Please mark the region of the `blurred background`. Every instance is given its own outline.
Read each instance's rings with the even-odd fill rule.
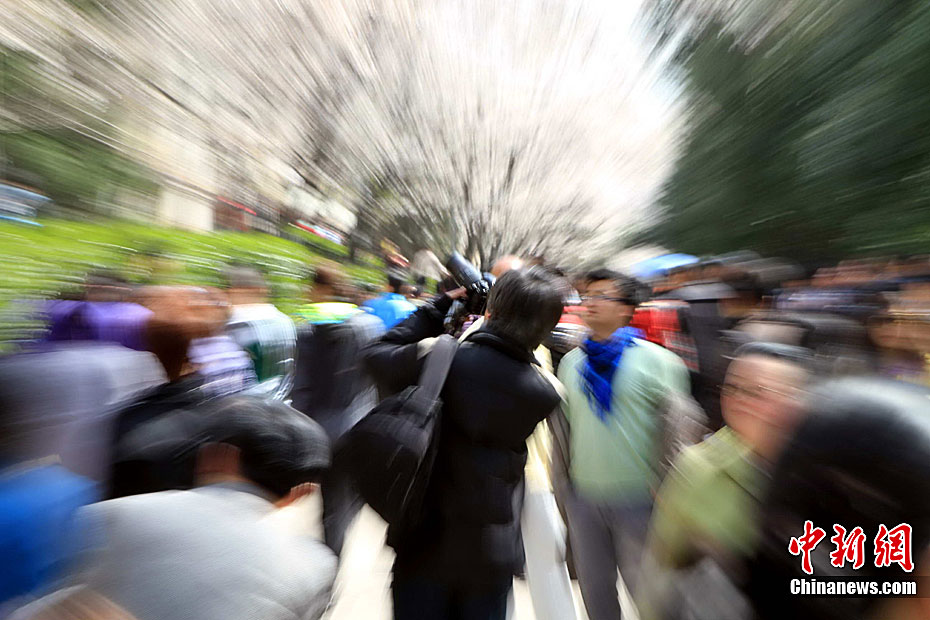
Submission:
[[[408,257],[420,249],[459,250],[479,264],[506,251],[538,255],[577,267],[607,261],[618,266],[671,249],[706,256],[741,250],[791,257],[809,270],[853,257],[923,253],[929,232],[927,116],[930,11],[922,2],[703,0],[442,3],[399,0],[385,3],[224,0],[141,2],[134,0],[13,0],[0,27],[0,288],[4,342],[24,338],[15,301],[61,294],[92,268],[120,266],[132,280],[210,282],[218,262],[232,258],[256,261],[269,269],[276,299],[287,306],[305,265],[323,257],[348,263],[357,280],[375,281],[385,238]]]
[[[198,339],[224,390],[279,379],[263,393],[284,399],[292,388],[298,328],[338,321],[307,310],[316,304],[368,303],[378,294],[407,312],[461,283],[449,281],[438,258],[460,252],[487,293],[497,260],[548,266],[575,286],[548,344],[553,365],[585,339],[585,302],[630,304],[634,328],[680,357],[690,370],[691,393],[714,431],[724,426],[721,398],[729,364],[743,345],[761,342],[804,348],[816,379],[879,374],[873,394],[909,383],[930,386],[930,3],[913,0],[382,0],[3,0],[0,22],[0,359],[9,370],[51,341],[106,341],[171,357],[151,344],[175,339],[177,368],[157,366],[153,386],[184,378],[180,363],[209,367],[185,347]],[[387,567],[378,524],[369,513],[362,548],[384,579],[341,599],[386,609]],[[914,550],[926,575],[928,505],[913,476],[894,487],[902,515],[923,527]],[[927,412],[902,396],[900,410],[924,417],[897,434],[923,446],[862,457],[862,464],[892,463],[906,452],[926,467]],[[634,276],[635,295],[589,295],[590,269],[605,266]],[[106,372],[138,383],[81,407],[100,412],[149,385],[115,353]],[[261,314],[239,316],[258,335],[229,349],[233,306],[263,306]],[[52,376],[86,386],[100,382],[71,372],[92,356],[77,345]],[[50,416],[77,398],[65,380],[59,394],[29,387]],[[785,504],[821,453],[778,478]],[[827,476],[810,484],[809,497],[831,497],[837,480]],[[797,617],[927,617],[898,615],[854,616],[839,607]],[[731,598],[707,599],[707,617],[720,620]],[[868,438],[877,426],[837,424]],[[785,538],[779,530],[771,554],[783,560]],[[832,428],[811,443],[828,446]],[[778,391],[758,385],[754,399]],[[30,377],[47,378],[44,361]],[[374,617],[353,609],[340,617]],[[696,599],[710,591],[697,581]]]

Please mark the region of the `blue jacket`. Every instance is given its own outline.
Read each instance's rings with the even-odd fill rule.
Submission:
[[[16,472],[16,466],[0,472],[0,603],[26,594],[41,595],[67,574],[84,538],[77,530],[74,516],[77,509],[97,500],[97,492],[94,484],[89,480],[72,473],[59,465],[32,466]]]
[[[402,295],[395,293],[386,293],[381,296],[363,303],[362,308],[382,320],[386,329],[390,329],[414,312],[417,308],[414,304],[410,302]]]

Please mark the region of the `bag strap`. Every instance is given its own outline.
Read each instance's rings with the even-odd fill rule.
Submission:
[[[428,354],[418,382],[420,389],[418,390],[430,403],[438,398],[446,379],[459,343],[452,337],[448,335],[443,335],[438,338]]]

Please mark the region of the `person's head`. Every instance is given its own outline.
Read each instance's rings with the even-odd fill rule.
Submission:
[[[807,349],[788,345],[764,342],[753,342],[739,347],[729,366],[721,393],[721,406],[724,420],[760,457],[773,461],[785,438],[793,431],[799,420],[803,403],[804,391],[811,377],[811,356]]]
[[[904,262],[902,273],[905,277],[920,277],[930,275],[930,258],[926,255],[917,255],[907,258]]]
[[[201,485],[226,480],[244,479],[257,485],[270,494],[279,503],[283,500],[296,498],[292,491],[303,485],[318,483],[324,471],[329,468],[331,460],[329,441],[325,432],[317,423],[282,402],[246,396],[234,396],[214,401],[203,413],[205,425],[200,438],[202,442],[197,458],[195,484]]]
[[[398,273],[394,271],[389,271],[387,275],[387,292],[398,294],[403,294],[403,289],[405,285],[404,278]]]
[[[511,270],[503,274],[492,288],[488,299],[486,316],[488,329],[501,336],[506,337],[530,351],[535,350],[554,328],[562,314],[563,300],[568,290],[565,282],[538,266],[524,270]]]
[[[606,340],[618,329],[628,324],[635,307],[636,284],[632,279],[618,272],[606,269],[597,269],[587,274],[584,294],[582,300],[585,311],[583,316],[595,339]]]
[[[207,335],[215,335],[223,332],[230,315],[230,309],[228,299],[224,291],[211,287],[190,287],[189,292],[189,310],[195,317],[203,322]]]
[[[668,273],[668,280],[673,287],[678,287],[686,285],[693,281],[701,279],[703,269],[696,265],[688,264],[690,265],[683,265],[670,269]]]
[[[310,298],[312,302],[316,303],[332,301],[339,297],[344,279],[342,271],[332,265],[320,265],[315,269],[312,280],[312,288],[310,294]]]
[[[588,276],[587,272],[580,272],[572,275],[570,281],[572,288],[577,292],[579,296],[583,296],[585,294],[588,282],[587,276]]]
[[[418,289],[414,286],[410,284],[403,284],[401,288],[401,294],[405,296],[408,299],[414,299],[418,298]]]
[[[268,288],[264,278],[260,271],[253,267],[241,265],[232,265],[223,270],[223,275],[227,289],[226,291],[230,304],[235,305],[262,303],[268,303]]]
[[[820,267],[814,274],[812,281],[812,285],[816,287],[829,287],[833,285],[836,274],[836,268],[830,267]]]
[[[147,350],[151,352],[159,359],[171,382],[195,371],[189,362],[188,350],[193,339],[208,337],[215,333],[225,321],[225,309],[219,299],[213,299],[209,291],[190,287],[146,287],[140,294],[140,299],[152,312],[145,327],[143,339]]]
[[[160,313],[155,313],[147,322],[144,334],[146,349],[156,356],[163,367],[169,381],[175,381],[195,371],[190,363],[188,354],[191,342],[198,336],[199,324],[189,320]]]
[[[720,305],[722,313],[726,316],[737,318],[743,318],[760,308],[765,294],[765,290],[756,274],[747,269],[733,268],[723,272],[721,276],[722,281],[732,288],[735,293],[735,297],[722,299]]]
[[[787,553],[788,540],[803,534],[806,519],[826,531],[826,537],[811,554],[813,577],[912,578],[927,574],[930,543],[930,389],[885,379],[858,377],[831,381],[818,387],[809,399],[804,420],[784,449],[759,512],[762,518],[757,558],[752,567],[752,583],[760,588],[757,603],[772,612],[765,617],[857,620],[928,616],[898,616],[883,607],[894,600],[875,597],[823,598],[789,595],[788,583],[794,578],[810,577],[801,571],[800,558]],[[882,524],[891,529],[904,522],[912,527],[911,545],[915,572],[908,575],[896,564],[878,569],[871,560],[872,542]],[[849,561],[841,568],[831,563],[833,523],[847,528],[862,527],[866,537],[864,565],[856,570]]]
[[[491,273],[495,278],[499,278],[508,271],[516,269],[522,269],[524,266],[524,260],[515,255],[505,255],[496,260],[491,269]]]
[[[714,282],[719,280],[723,274],[724,270],[724,265],[719,259],[709,259],[695,266],[696,270],[700,269],[700,277],[703,281]]]

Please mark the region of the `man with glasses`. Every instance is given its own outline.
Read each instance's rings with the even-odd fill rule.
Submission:
[[[744,577],[744,561],[755,552],[760,520],[759,509],[768,481],[768,473],[800,419],[804,389],[810,378],[810,354],[806,349],[782,344],[757,342],[740,346],[729,366],[721,392],[724,427],[706,441],[682,451],[659,492],[650,530],[648,550],[649,567],[648,592],[641,592],[640,607],[641,618],[707,617],[696,610],[712,611],[714,616],[721,619],[736,617],[737,597],[721,594],[730,591],[728,583],[737,583]]]
[[[569,449],[569,475],[572,491],[566,506],[575,565],[587,613],[591,620],[620,618],[620,607],[616,583],[618,567],[628,587],[635,587],[658,475],[661,431],[659,408],[671,392],[688,392],[688,371],[682,361],[670,351],[643,339],[641,332],[628,326],[634,308],[635,284],[631,279],[610,270],[598,270],[588,274],[583,303],[585,321],[591,333],[581,347],[566,354],[559,367],[559,378],[567,390],[563,408],[570,428]]]

